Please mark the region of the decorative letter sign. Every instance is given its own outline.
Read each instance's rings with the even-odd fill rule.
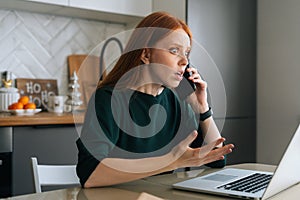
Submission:
[[[16,81],[16,86],[19,90],[20,96],[29,96],[31,102],[33,102],[38,106],[36,107],[45,109],[42,103],[42,101],[46,103],[47,103],[49,94],[50,95],[58,95],[57,82],[57,80],[51,79],[33,79],[17,78]]]

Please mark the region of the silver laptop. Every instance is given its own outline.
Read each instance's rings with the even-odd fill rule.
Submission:
[[[203,176],[194,178],[184,181],[182,181],[172,185],[174,188],[179,189],[200,192],[233,197],[249,199],[266,199],[296,184],[300,182],[300,175],[299,171],[300,167],[300,125],[299,125],[284,154],[279,164],[274,173],[271,173],[262,171],[228,168]]]

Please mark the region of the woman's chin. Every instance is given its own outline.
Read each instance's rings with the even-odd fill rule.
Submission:
[[[165,86],[169,88],[177,88],[178,87],[180,82],[176,82],[178,81],[174,82],[171,82],[165,83]]]

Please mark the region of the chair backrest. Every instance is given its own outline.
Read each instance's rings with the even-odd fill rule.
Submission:
[[[42,191],[41,188],[43,186],[72,185],[79,185],[79,180],[76,174],[76,165],[39,165],[36,157],[32,157],[31,159],[32,167],[34,182],[35,192],[39,193]]]

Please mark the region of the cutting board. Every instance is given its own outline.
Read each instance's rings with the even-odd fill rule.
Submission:
[[[79,79],[79,83],[81,87],[79,89],[82,95],[82,99],[85,104],[86,105],[90,98],[90,97],[95,90],[99,81],[100,77],[103,72],[103,78],[106,74],[103,71],[100,75],[100,65],[99,67],[100,60],[98,56],[89,55],[83,54],[74,54],[72,55],[67,56],[69,72],[69,77],[70,79],[72,75],[75,70]]]
[[[69,74],[71,77],[75,69],[76,70],[77,74],[81,67],[81,69],[80,74],[84,75],[84,78],[87,74],[89,75],[97,76],[99,76],[100,72],[100,68],[99,63],[100,65],[100,60],[98,56],[89,55],[81,54],[73,54],[75,55],[69,55],[68,58],[68,60]],[[102,71],[104,76],[106,75],[105,71]],[[84,70],[84,71],[81,70],[85,69]]]

